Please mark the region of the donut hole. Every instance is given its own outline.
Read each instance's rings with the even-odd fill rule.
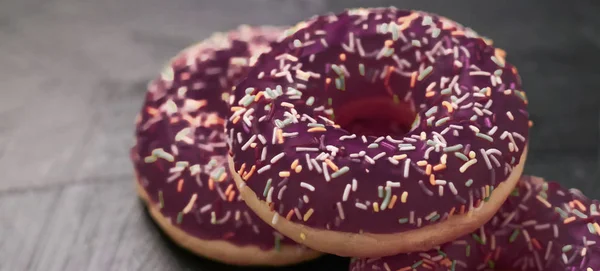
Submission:
[[[350,101],[333,109],[336,116],[336,123],[346,130],[353,134],[369,136],[384,136],[388,135],[395,136],[403,136],[410,131],[412,124],[416,118],[417,114],[413,104],[404,102],[394,101],[385,97],[374,97]]]

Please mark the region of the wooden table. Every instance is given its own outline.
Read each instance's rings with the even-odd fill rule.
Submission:
[[[133,118],[140,106],[147,81],[157,74],[163,63],[182,48],[208,36],[211,32],[228,30],[242,23],[257,24],[292,24],[313,14],[340,10],[344,7],[371,5],[422,9],[439,13],[473,27],[479,32],[495,39],[497,45],[508,51],[508,59],[518,67],[531,103],[530,109],[534,123],[527,172],[558,180],[566,185],[579,188],[592,197],[600,197],[599,151],[600,77],[600,4],[595,0],[567,1],[419,1],[399,1],[239,0],[115,0],[93,1],[61,0],[17,0],[0,2],[0,270],[103,270],[236,270],[186,253],[165,239],[147,216],[134,194],[132,172],[127,152],[132,143]],[[348,260],[330,256],[314,262],[285,270],[346,270]]]

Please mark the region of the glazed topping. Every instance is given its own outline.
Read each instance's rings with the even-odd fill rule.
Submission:
[[[598,200],[589,200],[577,190],[573,189],[568,190],[553,182],[546,183],[540,178],[523,176],[517,187],[492,220],[478,230],[464,237],[428,252],[405,254],[375,259],[353,260],[350,271],[387,270],[397,270],[401,271],[416,270],[423,271],[440,270],[508,270],[589,271],[600,270],[600,222],[599,204]]]
[[[481,205],[500,182],[504,181],[519,162],[528,139],[528,123],[527,102],[515,68],[505,61],[503,51],[490,46],[491,42],[450,20],[430,14],[386,8],[349,10],[341,14],[315,17],[288,30],[284,39],[268,53],[261,57],[246,79],[236,86],[227,128],[236,171],[251,189],[275,211],[272,223],[281,218],[318,228],[349,232],[391,233],[404,231],[445,220],[454,214],[465,213]]]
[[[224,125],[229,109],[228,103],[229,91],[246,73],[258,54],[269,50],[269,43],[275,40],[282,30],[274,28],[258,28],[240,27],[237,31],[217,34],[199,44],[184,51],[172,60],[157,79],[150,83],[143,108],[137,119],[136,144],[131,153],[140,184],[150,197],[153,204],[158,205],[162,214],[176,226],[192,236],[205,240],[226,240],[237,245],[257,245],[264,249],[278,249],[281,242],[292,243],[263,222],[243,202],[227,169],[227,149]]]

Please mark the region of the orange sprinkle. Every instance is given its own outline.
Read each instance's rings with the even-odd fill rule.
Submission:
[[[240,116],[236,116],[232,121],[233,124],[235,124],[242,118]]]
[[[529,121],[528,124],[529,128],[533,127],[534,124],[533,121]]]
[[[451,35],[456,36],[463,36],[465,34],[464,31],[458,30],[454,30],[456,31],[451,32]]]
[[[387,47],[389,47],[393,45],[393,41],[388,39],[388,40],[385,41],[384,45]]]
[[[446,169],[446,165],[444,164],[437,164],[437,165],[433,167],[434,172],[435,171],[439,171],[445,169]]]
[[[570,217],[566,219],[565,218],[563,222],[564,224],[568,224],[576,220],[576,218],[574,217]]]
[[[295,159],[291,165],[291,169],[295,169],[298,165],[299,164],[299,160],[297,159]]]
[[[231,112],[235,112],[244,108],[245,107],[237,106],[232,106],[230,109]]]
[[[327,129],[323,127],[313,127],[309,129],[308,128],[308,132],[323,132],[327,131]]]
[[[411,75],[410,86],[412,89],[415,85],[417,76],[417,71],[414,71]]]
[[[290,176],[290,172],[288,171],[280,171],[279,173],[279,177],[288,177]]]
[[[433,174],[430,175],[430,180],[429,180],[431,185],[433,186],[437,185],[435,183],[435,175]]]
[[[246,163],[243,163],[238,171],[237,170],[238,175],[242,176],[240,175],[242,175],[242,171],[243,173],[246,166]]]
[[[283,133],[281,129],[277,129],[277,135],[278,143],[281,144],[284,142]]]
[[[426,160],[421,160],[416,163],[418,166],[424,166],[428,164]]]
[[[300,165],[299,165],[293,170],[297,173],[300,173],[302,171],[303,167]]]
[[[146,109],[147,113],[153,116],[155,116],[161,113],[160,112],[158,109],[151,107],[147,106],[149,107],[146,107]]]
[[[248,180],[253,174],[256,169],[256,165],[253,165],[249,172],[248,173],[244,175],[243,179],[246,180]]]
[[[388,208],[390,209],[394,209],[392,208],[394,207],[397,200],[397,196],[395,195],[393,195],[389,204],[388,203]]]
[[[214,180],[211,178],[209,178],[209,190],[212,190],[210,191],[214,190]]]
[[[229,195],[228,200],[230,202],[232,202],[236,194],[236,191],[232,191]]]
[[[332,169],[332,170],[337,171],[339,170],[338,166],[334,164],[331,160],[327,159],[325,159],[326,164]]]
[[[422,263],[424,264],[422,266],[428,269],[434,270],[433,269],[433,267],[426,263]]]
[[[531,238],[531,241],[537,250],[541,250],[542,248],[540,244],[537,239],[533,238]]]
[[[414,269],[411,267],[413,266],[408,266],[401,268],[395,271],[406,271]]]
[[[346,59],[346,55],[343,53],[342,52],[339,56],[339,57],[341,61],[345,61]]]
[[[447,101],[443,101],[442,104],[442,105],[446,107],[446,108],[449,113],[453,112],[453,108],[451,104]]]
[[[435,96],[435,92],[433,91],[429,91],[428,93],[427,91],[425,97],[429,98]]]
[[[331,78],[327,77],[329,78],[326,78],[325,82],[327,85],[331,83]]]
[[[448,217],[452,217],[452,216],[456,210],[455,206],[454,208],[453,206],[449,213]]]
[[[254,99],[255,103],[257,100],[258,102],[260,98],[263,97],[264,93],[263,95],[263,91],[259,91],[261,92],[258,92]]]
[[[428,164],[425,171],[427,175],[431,175],[432,169],[432,168],[431,164]]]
[[[584,212],[588,210],[587,209],[579,200],[576,199],[572,201],[577,205],[577,206],[580,210]]]
[[[513,66],[511,70],[512,70],[513,74],[515,74],[515,76],[518,72],[517,68]]]
[[[233,184],[230,184],[225,191],[225,195],[230,195],[228,194],[232,191],[233,187]]]
[[[181,192],[182,190],[184,180],[182,179],[181,179],[178,181],[177,192]]]
[[[286,220],[290,221],[292,217],[292,216],[294,213],[293,209],[290,209],[285,218],[286,218]]]

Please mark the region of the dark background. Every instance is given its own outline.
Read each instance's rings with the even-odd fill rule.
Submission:
[[[0,0],[0,270],[49,270],[232,270],[236,269],[198,258],[178,249],[163,237],[145,213],[133,190],[133,178],[127,152],[133,141],[133,119],[141,104],[147,81],[154,77],[166,61],[180,50],[216,31],[224,31],[242,24],[292,24],[314,14],[360,6],[395,6],[436,12],[472,27],[483,35],[493,38],[497,46],[506,49],[509,61],[519,67],[530,102],[530,109],[534,123],[526,172],[557,180],[568,186],[579,188],[591,197],[600,198],[599,150],[600,80],[600,2],[596,0],[562,1],[375,1],[263,0],[109,0],[96,1],[69,0]],[[346,270],[347,260],[330,256],[317,261],[285,270]]]

